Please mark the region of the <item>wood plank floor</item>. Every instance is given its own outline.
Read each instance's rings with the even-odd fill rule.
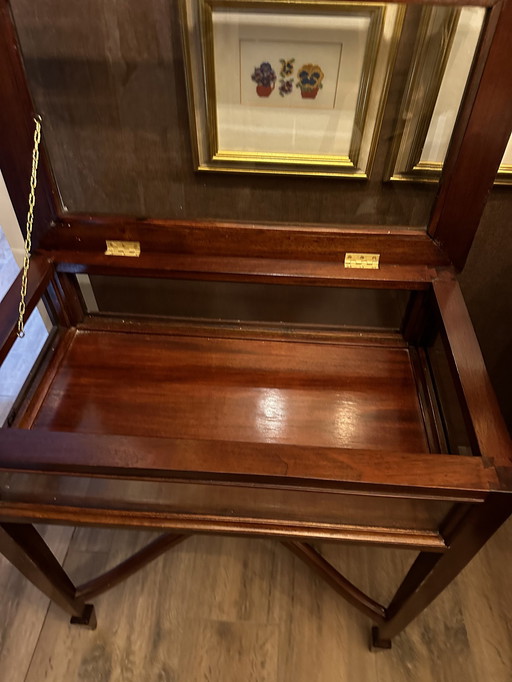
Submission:
[[[185,542],[109,592],[95,599],[99,624],[95,633],[70,626],[67,617],[34,589],[4,561],[0,561],[0,680],[7,682],[215,682],[266,681],[323,682],[512,682],[512,590],[509,573],[512,555],[512,523],[505,525],[455,583],[395,641],[392,652],[371,653],[368,649],[369,623],[280,545],[274,541],[197,536]],[[46,533],[49,543],[78,583],[117,561],[152,537],[148,532],[50,528]],[[411,561],[414,554],[383,549],[322,544],[319,549],[352,579],[378,599],[388,599],[399,575]]]

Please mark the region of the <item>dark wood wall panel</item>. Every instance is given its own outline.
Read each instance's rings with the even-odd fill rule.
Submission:
[[[177,0],[125,0],[119,3],[90,0],[86,3],[70,3],[63,0],[13,0],[12,4],[34,100],[44,118],[45,136],[65,205],[72,212],[113,213],[166,218],[211,219],[305,223],[401,225],[425,226],[437,187],[381,183],[383,163],[392,129],[393,106],[384,127],[373,180],[334,179],[200,173],[193,171]],[[396,68],[399,82],[409,65],[407,52],[412,46],[407,44]],[[395,82],[391,91],[397,103],[401,92]]]

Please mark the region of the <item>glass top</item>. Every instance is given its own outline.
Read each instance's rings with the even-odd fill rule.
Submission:
[[[485,16],[484,8],[331,1],[185,0],[170,2],[72,4],[62,13],[60,0],[40,1],[36,13],[30,0],[11,0],[32,95],[43,120],[43,132],[65,208],[71,212],[117,214],[167,219],[424,228],[428,223],[445,154],[471,70]]]

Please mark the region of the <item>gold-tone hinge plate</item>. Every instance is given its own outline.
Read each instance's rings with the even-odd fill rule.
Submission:
[[[380,254],[364,253],[346,253],[344,263],[345,268],[360,269],[379,269]]]
[[[106,248],[105,255],[112,256],[139,257],[141,251],[140,246],[140,242],[134,241],[118,241],[106,240]]]

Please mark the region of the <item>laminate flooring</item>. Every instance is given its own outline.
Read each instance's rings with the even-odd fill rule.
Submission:
[[[190,538],[112,590],[95,599],[99,627],[94,632],[70,626],[66,615],[29,585],[6,561],[0,559],[0,681],[5,682],[270,682],[512,682],[512,593],[510,570],[512,554],[512,522],[505,525],[451,586],[395,640],[391,652],[371,653],[368,648],[370,622],[342,600],[326,584],[276,541],[199,535]],[[154,533],[137,531],[57,528],[44,529],[47,540],[77,584],[119,561],[152,538]],[[378,600],[387,600],[414,556],[413,552],[321,543],[316,547],[349,577]]]

